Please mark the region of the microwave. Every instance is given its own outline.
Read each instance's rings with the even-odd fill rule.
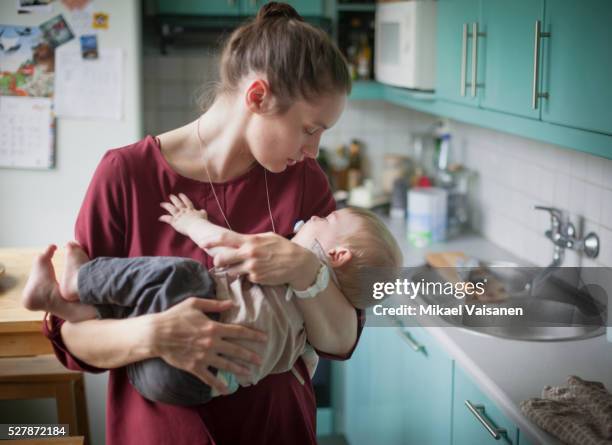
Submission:
[[[426,91],[433,91],[435,87],[436,55],[436,0],[410,0],[391,2],[377,3],[376,7],[375,30],[375,74],[376,80],[382,83],[400,87]]]

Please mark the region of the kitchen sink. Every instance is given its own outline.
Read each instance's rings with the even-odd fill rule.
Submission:
[[[605,333],[606,319],[606,309],[593,294],[592,289],[587,292],[569,284],[568,275],[580,273],[578,268],[559,268],[559,273],[550,273],[542,280],[542,269],[522,267],[508,263],[491,263],[481,262],[480,273],[492,277],[504,286],[505,298],[500,302],[483,302],[473,299],[458,299],[451,295],[420,295],[423,302],[446,308],[454,308],[464,306],[459,314],[441,315],[441,318],[452,325],[464,328],[482,334],[527,341],[558,341],[594,337]],[[480,308],[514,308],[523,310],[522,316],[477,315],[466,310],[466,306],[474,306]],[[445,282],[438,270],[425,265],[413,275],[412,281]],[[531,286],[534,281],[539,281],[537,292],[531,291]]]

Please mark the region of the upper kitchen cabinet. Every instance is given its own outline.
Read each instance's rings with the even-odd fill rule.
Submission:
[[[241,6],[239,0],[208,0],[204,1],[200,0],[157,0],[157,9],[160,14],[193,15],[216,15],[237,16],[241,14]]]
[[[612,76],[612,53],[609,46],[612,41],[612,3],[608,0],[592,0],[577,3],[573,0],[546,0],[546,13],[545,26],[551,37],[544,42],[543,79],[543,91],[548,93],[548,99],[541,100],[542,110],[542,120],[573,127],[612,135],[612,90],[610,83]]]
[[[488,0],[482,2],[482,35],[478,40],[481,44],[479,54],[483,61],[484,73],[482,88],[477,89],[481,107],[489,109],[537,119],[540,115],[539,109],[533,107],[533,96],[539,92],[539,71],[541,66],[540,45],[544,36],[541,31],[537,38],[535,33],[540,30],[544,14],[544,0],[515,0],[511,2],[504,0]]]
[[[303,16],[319,16],[324,15],[324,0],[284,0],[284,2],[289,4],[294,7],[299,14]],[[268,0],[240,0],[243,6],[244,13],[250,15],[256,14],[259,8],[264,4],[268,2]]]
[[[436,77],[437,75],[436,93],[437,97],[467,105],[478,106],[478,80],[480,72],[478,60],[479,41],[478,30],[478,24],[480,20],[480,0],[438,0],[438,8]]]
[[[157,0],[158,10],[160,14],[194,15],[211,16],[231,16],[252,15],[256,14],[260,7],[268,1],[266,0],[161,0]],[[286,2],[293,6],[302,16],[320,16],[324,14],[324,0],[291,0]]]

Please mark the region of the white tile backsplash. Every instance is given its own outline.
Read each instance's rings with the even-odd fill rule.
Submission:
[[[584,263],[589,265],[612,266],[612,161],[560,147],[453,121],[453,142],[468,143],[469,147],[465,165],[478,172],[480,185],[476,186],[472,202],[481,203],[478,213],[480,221],[474,226],[487,238],[526,260],[542,266],[549,264],[552,258],[552,243],[543,235],[550,225],[550,219],[547,213],[533,210],[534,205],[551,205],[568,211],[577,227],[584,224],[584,234],[594,230],[600,236],[601,252],[597,259],[586,261],[574,252],[567,251],[565,265],[578,265]],[[505,217],[510,222],[504,223],[499,221],[500,217]]]

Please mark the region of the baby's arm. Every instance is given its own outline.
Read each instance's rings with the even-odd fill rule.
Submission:
[[[208,221],[206,212],[203,210],[196,210],[193,204],[186,195],[179,193],[178,197],[174,195],[170,195],[170,202],[166,202],[159,204],[169,213],[160,217],[159,220],[172,226],[178,232],[188,237],[208,254],[213,257],[223,250],[232,249],[225,247],[219,247],[204,249],[204,247],[209,241],[216,240],[225,233],[235,233],[230,230],[212,223]]]

